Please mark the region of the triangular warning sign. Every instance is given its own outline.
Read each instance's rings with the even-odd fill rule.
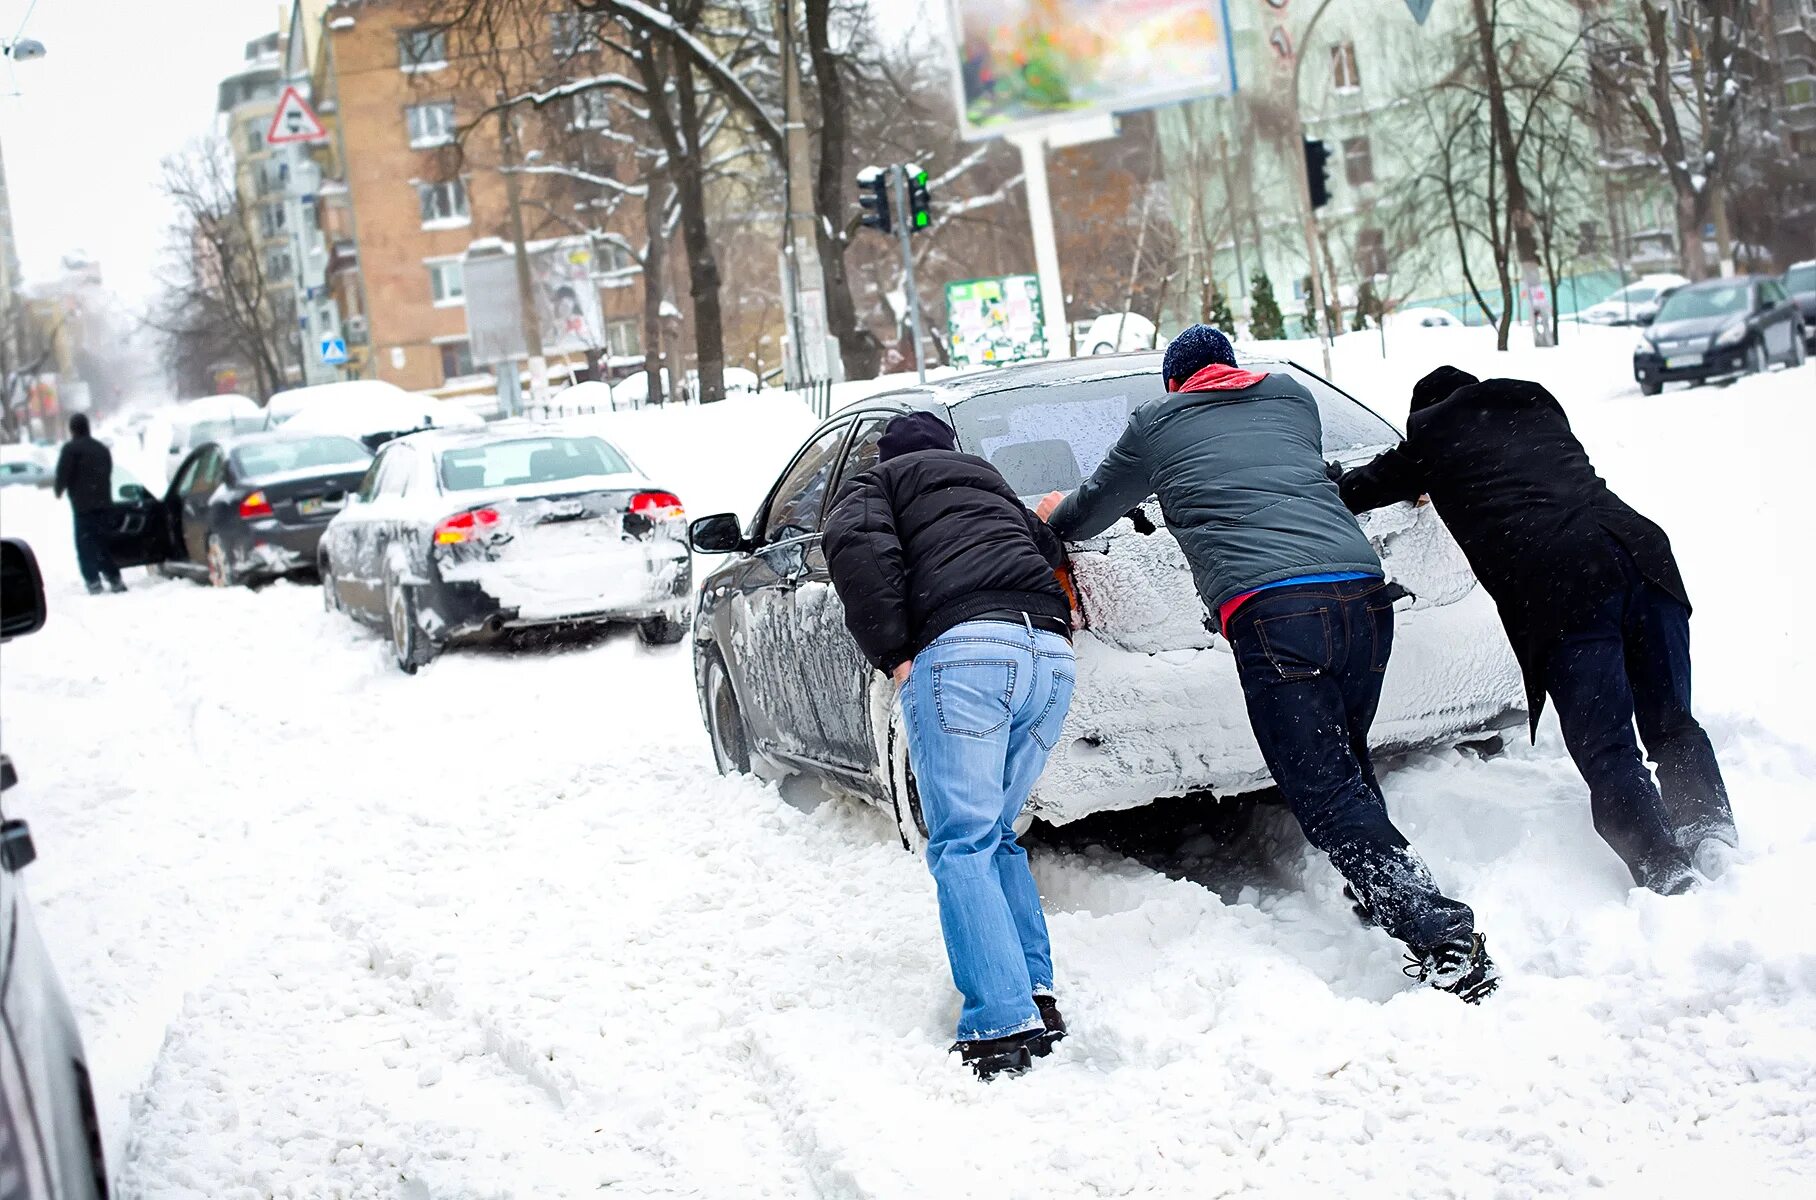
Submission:
[[[294,86],[287,86],[283,93],[266,135],[266,143],[272,145],[321,140],[328,135],[317,116]]]
[[[1407,5],[1417,24],[1422,26],[1425,22],[1433,5],[1434,0],[1406,0]]]

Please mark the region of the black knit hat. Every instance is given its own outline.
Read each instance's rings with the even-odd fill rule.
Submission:
[[[920,411],[903,414],[890,420],[879,443],[879,461],[885,461],[909,453],[925,450],[956,450],[956,437],[951,427],[931,412]]]
[[[1412,393],[1410,412],[1415,413],[1448,398],[1459,389],[1479,383],[1479,378],[1457,368],[1446,365],[1435,369],[1416,383]]]
[[[1179,333],[1169,344],[1163,362],[1163,380],[1170,382],[1184,382],[1212,363],[1234,367],[1238,364],[1232,345],[1224,333],[1209,325],[1196,324]]]

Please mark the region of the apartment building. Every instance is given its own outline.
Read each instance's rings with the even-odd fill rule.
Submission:
[[[272,296],[275,317],[293,331],[283,344],[280,366],[291,384],[304,382],[304,344],[296,329],[296,262],[292,247],[290,206],[286,202],[287,181],[283,158],[265,141],[282,89],[282,36],[275,31],[246,43],[242,68],[219,83],[217,93],[217,132],[231,150],[249,231],[262,259],[263,272]]]
[[[324,9],[313,78],[318,110],[333,134],[315,157],[323,175],[314,200],[328,255],[326,281],[361,372],[415,391],[464,396],[493,391],[495,369],[524,359],[497,336],[498,320],[515,321],[521,312],[509,263],[516,247],[504,173],[502,127],[456,32],[427,27],[406,0],[351,0]],[[602,370],[601,362],[639,355],[640,288],[622,286],[636,275],[634,261],[574,216],[577,206],[558,177],[520,174],[520,208],[537,286],[560,311],[538,312],[551,372],[566,379]],[[550,3],[550,21],[524,37],[521,54],[546,56],[560,51],[562,4]],[[532,158],[548,117],[519,113],[513,123],[520,158]],[[596,118],[582,96],[572,107],[570,126]],[[619,218],[615,227],[634,237],[640,212]],[[468,270],[487,281],[478,297],[468,289]]]

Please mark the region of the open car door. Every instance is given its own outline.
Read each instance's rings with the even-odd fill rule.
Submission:
[[[171,539],[167,509],[162,500],[116,462],[112,477],[113,502],[109,509],[109,547],[116,565],[122,568],[160,563],[168,558]]]

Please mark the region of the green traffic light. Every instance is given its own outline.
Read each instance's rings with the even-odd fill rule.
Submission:
[[[914,218],[915,228],[925,228],[929,223],[929,214],[924,211],[918,211],[913,214]]]

